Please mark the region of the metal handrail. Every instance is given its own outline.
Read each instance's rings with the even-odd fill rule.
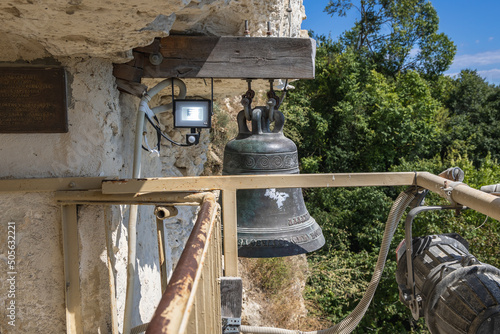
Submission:
[[[218,256],[217,248],[210,248],[212,244],[217,246],[214,239],[220,231],[217,227],[215,217],[217,210],[217,205],[214,195],[210,194],[204,197],[198,217],[182,254],[146,332],[147,334],[154,333],[185,333],[193,310],[193,305],[199,288],[202,275],[209,255]],[[211,329],[203,328],[208,333],[220,333],[220,311],[218,316],[213,317],[214,324]],[[209,302],[213,311],[220,309],[220,291],[219,296]],[[221,276],[221,265],[216,265],[214,277],[205,277],[206,281],[215,280]],[[208,254],[211,249],[216,254]],[[211,293],[218,292],[215,288]],[[210,311],[205,308],[205,312]]]
[[[236,197],[236,191],[240,189],[279,188],[285,188],[300,187],[304,188],[319,187],[354,187],[377,186],[405,186],[416,185],[432,191],[454,203],[459,203],[500,221],[500,197],[472,188],[462,182],[453,182],[445,178],[426,172],[390,172],[388,173],[342,173],[320,174],[285,174],[263,175],[212,176],[202,177],[175,177],[142,179],[104,180],[102,186],[102,194],[133,194],[139,192],[204,191],[218,189],[222,190],[222,202],[224,226],[224,266],[225,276],[238,276],[237,265]]]

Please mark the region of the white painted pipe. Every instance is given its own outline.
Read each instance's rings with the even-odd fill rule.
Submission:
[[[128,334],[131,332],[131,327],[134,305],[134,300],[133,296],[136,274],[136,254],[137,234],[136,230],[138,214],[138,205],[131,205],[129,213],[128,230],[128,252],[127,275],[127,283],[124,314],[123,333]],[[136,127],[134,146],[134,152],[132,178],[136,179],[141,177],[142,140],[144,133],[144,122],[145,118],[144,107],[148,107],[147,105],[150,100],[163,89],[173,84],[179,87],[180,91],[178,98],[184,99],[186,95],[186,87],[183,81],[176,79],[166,79],[155,86],[144,95],[140,102],[137,114]],[[165,111],[172,107],[172,103],[167,105],[156,107],[156,113]]]

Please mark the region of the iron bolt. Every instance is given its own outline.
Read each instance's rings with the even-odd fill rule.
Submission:
[[[163,60],[163,56],[159,53],[155,53],[150,55],[149,60],[151,64],[156,66],[161,64]]]

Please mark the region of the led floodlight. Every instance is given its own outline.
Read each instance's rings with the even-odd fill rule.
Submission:
[[[173,108],[174,112],[174,128],[211,128],[211,100],[174,100]]]

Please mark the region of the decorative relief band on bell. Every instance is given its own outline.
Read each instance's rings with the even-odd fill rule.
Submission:
[[[296,224],[301,224],[307,221],[311,218],[310,214],[307,212],[304,214],[296,217],[290,218],[288,220],[288,225],[291,226],[298,225]]]
[[[285,247],[291,244],[295,244],[299,245],[302,244],[307,243],[318,238],[322,236],[322,231],[319,227],[310,233],[299,235],[293,236],[289,238],[280,237],[279,239],[270,240],[254,239],[250,239],[238,238],[238,247]]]
[[[235,169],[269,170],[278,169],[285,169],[298,168],[298,156],[296,152],[292,153],[270,154],[247,154],[241,153],[233,154],[225,151],[224,162],[228,170]]]
[[[258,247],[284,247],[291,242],[282,238],[280,239],[274,240],[270,240],[248,239],[238,239],[238,245],[239,247],[243,246]]]

